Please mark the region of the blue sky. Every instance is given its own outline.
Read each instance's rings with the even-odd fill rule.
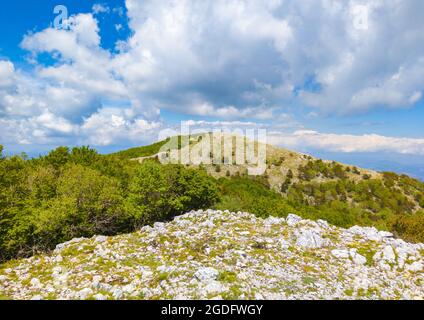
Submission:
[[[64,1],[46,0],[34,2],[17,0],[0,4],[0,142],[9,154],[24,151],[34,156],[60,145],[77,145],[88,144],[104,152],[155,141],[163,129],[177,129],[181,121],[190,121],[193,128],[267,128],[270,142],[286,147],[377,169],[403,171],[423,178],[424,148],[424,24],[422,20],[424,1],[414,0],[385,2],[377,0],[354,0],[347,2],[317,0],[313,2],[289,0],[283,1],[176,1],[116,0],[112,1],[70,0]],[[65,5],[69,15],[64,26],[54,26],[56,5]]]

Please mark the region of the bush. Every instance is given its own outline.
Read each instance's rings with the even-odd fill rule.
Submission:
[[[183,212],[191,210],[210,207],[218,201],[218,191],[214,180],[203,171],[192,169],[188,169],[178,165],[168,165],[164,166],[146,161],[144,165],[137,168],[135,175],[129,187],[129,191],[128,204],[132,209],[136,218],[136,224],[139,225],[169,218]]]
[[[393,232],[397,235],[401,235],[404,240],[414,242],[422,242],[424,238],[424,211],[421,211],[415,214],[398,216],[394,219],[392,227]]]
[[[78,237],[90,237],[97,234],[112,235],[125,232],[130,232],[145,224],[166,219],[189,210],[211,207],[218,201],[218,192],[215,180],[207,175],[204,170],[187,169],[182,166],[164,166],[148,161],[142,164],[129,161],[121,161],[115,157],[98,155],[95,151],[85,147],[72,149],[60,148],[39,159],[25,160],[19,157],[7,158],[0,161],[0,260],[27,256],[54,248],[56,244]]]
[[[294,211],[278,193],[269,189],[262,181],[247,177],[233,177],[230,179],[219,179],[219,185],[221,193],[221,200],[216,207],[217,209],[234,211],[247,211],[262,217],[267,217],[271,215],[276,216],[285,216],[290,212]]]

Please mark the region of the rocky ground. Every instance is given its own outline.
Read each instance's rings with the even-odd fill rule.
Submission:
[[[112,237],[99,236],[89,239],[76,239],[60,245],[49,255],[36,256],[29,259],[8,262],[0,267],[0,295],[14,299],[245,299],[424,299],[424,244],[410,244],[398,239],[394,239],[390,233],[378,231],[373,228],[353,227],[349,229],[342,229],[329,225],[324,221],[303,220],[295,215],[290,215],[285,219],[274,218],[260,219],[248,213],[234,213],[210,210],[200,210],[182,215],[167,223],[157,223],[152,227],[145,227],[138,232]]]

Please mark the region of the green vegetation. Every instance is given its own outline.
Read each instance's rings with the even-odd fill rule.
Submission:
[[[140,157],[144,157],[151,156],[157,154],[160,150],[169,140],[170,139],[168,139],[146,146],[138,147],[118,152],[114,154],[112,154],[112,156],[116,156],[123,159],[131,159]]]
[[[328,164],[321,160],[309,160],[306,165],[299,167],[299,178],[305,181],[309,181],[315,178],[320,177],[334,179],[336,178],[341,179],[345,179],[347,171],[339,164],[335,162]]]
[[[174,136],[176,137],[168,138],[150,145],[140,147],[132,148],[125,150],[106,156],[106,157],[110,157],[119,158],[123,160],[126,159],[131,159],[143,157],[147,157],[152,156],[160,152],[160,149],[166,144],[170,142],[171,148],[169,149],[180,149],[185,146],[192,143],[192,142],[188,136]],[[201,135],[198,139],[198,141],[201,141]]]
[[[0,261],[27,256],[54,248],[56,244],[78,237],[90,237],[98,234],[111,235],[130,232],[144,225],[166,220],[191,209],[212,208],[224,210],[251,212],[260,217],[275,216],[285,217],[289,213],[295,213],[305,218],[324,219],[337,226],[368,225],[391,231],[409,241],[424,241],[424,183],[403,175],[384,173],[381,178],[364,177],[356,167],[345,167],[336,163],[326,163],[320,160],[309,160],[307,164],[299,168],[298,177],[289,169],[284,181],[277,191],[271,190],[268,176],[250,177],[237,171],[233,177],[228,169],[224,176],[217,180],[207,175],[203,165],[196,169],[177,165],[161,165],[153,160],[147,160],[140,164],[130,158],[155,155],[169,139],[146,147],[136,148],[110,155],[101,155],[89,147],[72,148],[60,147],[39,158],[28,159],[24,156],[3,157],[0,145]],[[178,138],[178,148],[189,141]],[[214,167],[215,172],[223,170],[220,165]]]
[[[190,169],[179,165],[161,165],[149,160],[142,164],[132,161],[124,161],[118,156],[103,156],[88,147],[70,149],[61,147],[40,158],[28,160],[18,156],[8,158],[0,157],[0,260],[26,256],[53,248],[56,244],[78,237],[90,237],[97,234],[111,235],[133,231],[140,226],[169,218],[190,210],[211,207],[218,201],[218,191],[215,180],[201,170]]]
[[[269,215],[278,216],[284,216],[291,212],[295,211],[281,196],[280,194],[269,189],[269,188],[265,181],[248,177],[235,177],[231,179],[224,178],[218,179],[221,196],[221,200],[216,207],[217,209],[235,211],[246,211],[261,217],[268,217]]]
[[[382,229],[390,230],[411,241],[424,241],[423,233],[424,227],[420,222],[424,212],[421,200],[424,193],[424,184],[406,176],[399,176],[393,173],[383,173],[383,179],[373,179],[369,178],[358,181],[343,179],[319,183],[315,182],[301,182],[293,184],[287,193],[288,203],[297,208],[303,208],[308,210],[310,215],[319,216],[338,226],[346,227],[353,224],[366,225],[373,225]]]
[[[304,167],[313,168],[314,173],[309,177],[320,176],[335,177],[340,176],[341,178],[319,183],[306,181],[292,182],[293,176],[292,172],[288,172],[286,180],[281,187],[284,196],[270,189],[266,178],[236,177],[229,179],[221,178],[219,182],[221,193],[221,202],[217,205],[217,209],[227,209],[233,211],[247,211],[262,217],[266,217],[270,215],[284,217],[291,212],[310,219],[323,219],[337,226],[344,227],[349,227],[354,225],[373,226],[383,230],[389,230],[406,240],[414,242],[424,242],[424,208],[423,203],[424,187],[423,183],[404,175],[399,176],[393,173],[384,173],[382,179],[365,179],[357,181],[348,179],[341,174],[343,167],[334,163],[326,164],[318,160],[314,165]]]

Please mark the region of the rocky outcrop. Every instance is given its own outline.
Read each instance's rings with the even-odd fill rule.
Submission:
[[[227,211],[201,210],[187,213],[167,223],[155,223],[153,227],[148,226],[135,233],[111,237],[98,236],[90,239],[79,238],[59,245],[51,254],[36,256],[29,259],[8,262],[0,267],[0,292],[7,297],[20,299],[190,299],[424,299],[424,245],[407,243],[399,239],[394,239],[390,233],[357,226],[347,229],[336,228],[321,220],[316,221],[304,220],[295,215],[289,215],[286,219],[273,217],[261,219],[244,212],[233,213]]]

